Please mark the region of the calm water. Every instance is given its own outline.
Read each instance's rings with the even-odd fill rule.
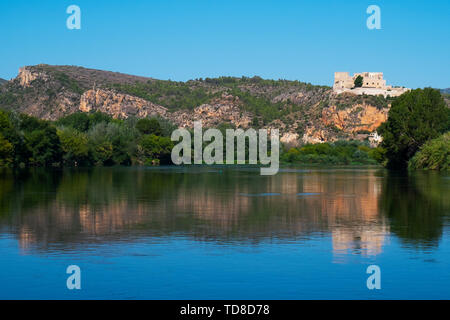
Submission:
[[[335,168],[283,169],[275,177],[259,176],[259,169],[202,167],[198,168],[104,168],[55,171],[37,170],[18,173],[0,170],[0,299],[29,298],[88,299],[309,299],[450,298],[450,175],[422,172],[412,175],[391,174],[379,168]],[[66,289],[66,267],[72,264],[80,266],[82,273],[82,290]],[[381,267],[381,290],[368,290],[366,286],[366,269],[371,263]]]

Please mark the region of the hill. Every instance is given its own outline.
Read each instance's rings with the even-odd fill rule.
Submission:
[[[54,120],[66,115],[77,112],[101,111],[117,118],[157,116],[165,117],[179,126],[192,127],[194,120],[202,120],[205,127],[227,123],[236,127],[279,128],[284,143],[333,141],[339,139],[364,139],[386,119],[389,106],[392,99],[379,96],[358,96],[351,94],[334,94],[330,87],[314,85],[298,81],[280,80],[269,80],[258,77],[224,77],[189,80],[185,82],[169,81],[73,66],[36,65],[20,68],[18,76],[0,88],[0,107],[21,112],[41,118]]]
[[[0,78],[0,86],[8,82],[7,81],[7,80]]]

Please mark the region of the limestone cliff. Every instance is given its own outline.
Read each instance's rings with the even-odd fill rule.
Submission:
[[[322,109],[322,121],[325,126],[333,126],[346,133],[352,134],[359,132],[371,132],[376,130],[381,124],[387,120],[388,114],[388,108],[379,109],[373,106],[357,104],[343,110],[337,110],[336,106],[332,106]]]
[[[109,90],[95,89],[97,90],[89,90],[83,93],[80,100],[79,110],[83,112],[89,112],[94,111],[106,113],[113,116],[115,118],[127,118],[130,116],[134,116],[140,118],[148,117],[157,115],[165,117],[167,113],[167,108],[152,103],[141,98],[135,97],[130,95],[117,93]]]
[[[184,111],[177,111],[168,116],[170,119],[181,127],[193,127],[193,121],[202,121],[202,125],[205,127],[213,127],[225,122],[233,124],[235,127],[248,128],[252,120],[252,116],[249,112],[243,111],[239,98],[225,93],[219,98],[215,98],[209,103],[200,105],[192,111],[182,110]]]
[[[25,67],[21,67],[20,69],[19,67],[19,72],[17,78],[21,86],[25,87],[29,87],[34,80],[39,79],[45,81],[49,79],[49,75],[44,72],[40,72],[34,69],[32,69]]]

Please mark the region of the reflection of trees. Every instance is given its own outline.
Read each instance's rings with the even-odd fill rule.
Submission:
[[[0,169],[0,217],[9,215],[13,212],[21,212],[38,206],[43,206],[54,201],[56,195],[55,190],[61,179],[61,175],[59,171],[48,170],[40,168],[32,170],[25,169],[21,170]]]
[[[383,184],[382,193],[380,200],[380,207],[390,220],[391,231],[395,233],[401,239],[407,243],[418,246],[432,246],[437,245],[442,233],[443,225],[443,217],[449,213],[450,203],[450,199],[448,196],[448,187],[443,176],[433,172],[420,172],[418,173],[393,173],[387,174]]]
[[[0,191],[0,228],[7,228],[16,232],[22,246],[71,246],[94,242],[125,241],[138,238],[177,235],[200,240],[227,241],[264,241],[274,239],[304,239],[318,233],[331,234],[334,250],[376,255],[381,252],[389,229],[383,212],[387,213],[397,234],[406,231],[412,234],[423,231],[423,221],[411,221],[410,202],[419,197],[424,198],[425,189],[421,181],[413,193],[404,193],[405,185],[390,177],[385,178],[382,170],[349,170],[298,172],[281,172],[274,177],[260,176],[258,171],[241,171],[216,168],[193,168],[102,168],[56,171],[49,173],[30,170],[25,176],[15,176],[11,173],[0,175],[0,186],[5,186]],[[440,193],[442,186],[436,185],[430,194],[442,200]],[[431,208],[421,208],[426,202],[414,205],[418,216],[422,209],[427,213]],[[437,219],[439,236],[442,226],[441,218]],[[275,196],[257,196],[264,193],[280,193]],[[433,186],[437,182],[425,180]],[[410,222],[409,228],[403,229]],[[422,226],[414,226],[420,222]]]

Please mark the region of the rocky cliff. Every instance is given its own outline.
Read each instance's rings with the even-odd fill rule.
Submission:
[[[349,94],[335,95],[329,87],[313,85],[296,81],[278,80],[265,80],[258,77],[248,78],[223,77],[214,79],[198,79],[185,82],[166,81],[111,72],[68,66],[58,66],[39,65],[20,68],[18,76],[0,87],[0,107],[14,110],[45,119],[54,120],[75,112],[87,112],[100,111],[111,115],[116,118],[160,116],[168,119],[182,127],[192,127],[195,120],[202,120],[204,127],[216,126],[222,123],[228,123],[236,127],[276,128],[280,130],[282,142],[293,145],[303,142],[321,142],[342,139],[364,139],[387,119],[387,115],[391,100],[382,97],[366,96],[356,96]]]
[[[141,98],[126,94],[117,93],[110,90],[96,89],[92,89],[84,92],[81,96],[79,106],[79,111],[84,112],[102,112],[111,115],[115,118],[126,118],[132,116],[140,118],[149,117],[157,115],[165,117],[167,114],[167,108],[154,104]]]

